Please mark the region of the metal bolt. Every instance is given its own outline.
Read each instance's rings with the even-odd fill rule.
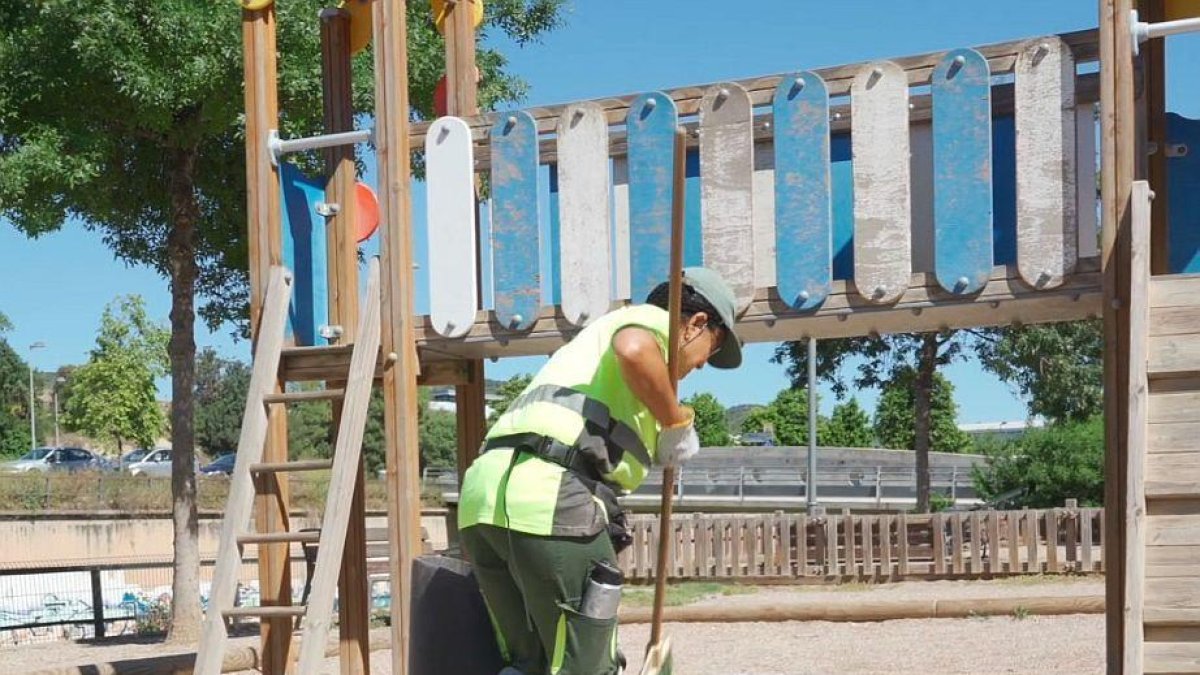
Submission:
[[[1037,278],[1037,285],[1043,285],[1047,283],[1051,280],[1051,273],[1047,270],[1042,270]]]
[[[395,352],[389,352],[386,356],[386,360],[389,364],[398,361],[398,354]]]
[[[955,64],[961,66],[965,64],[965,57],[962,55],[956,55],[953,60]]]
[[[797,77],[793,82],[793,89],[798,92],[803,90],[806,86],[806,80],[802,77]]]
[[[579,323],[585,323],[590,317],[589,312],[585,311],[581,311],[579,314]]]
[[[453,321],[447,321],[446,324],[446,331],[452,331],[456,327],[456,323]]]
[[[833,119],[836,120],[840,120],[842,117],[842,113],[838,112],[833,113]]]
[[[883,72],[882,68],[876,67],[872,71],[872,75],[876,78],[883,77]]]
[[[579,109],[575,109],[573,116],[573,119],[576,123],[584,117],[584,112]]]
[[[726,88],[722,88],[718,91],[717,98],[718,101],[723,101],[729,97],[731,92]]]
[[[511,130],[514,128],[518,121],[516,116],[509,116],[506,121],[506,125],[505,130],[506,132]]]
[[[840,322],[844,322],[848,320],[848,314],[844,313],[838,315],[838,319]]]
[[[644,108],[647,110],[651,110],[656,107],[657,103],[657,99],[653,98],[650,98],[645,101]]]
[[[962,276],[957,279],[955,287],[956,291],[960,291],[966,289],[969,283],[969,279],[965,276]]]
[[[523,318],[521,314],[514,314],[510,320],[510,327],[514,328],[518,326],[523,323]]]
[[[913,308],[911,313],[915,316],[920,316],[923,312],[923,308]]]
[[[770,130],[772,127],[772,123],[769,121],[764,121],[761,127],[765,130]]]
[[[450,134],[450,128],[447,126],[441,126],[439,130],[437,141],[439,143],[443,142]]]
[[[314,208],[318,214],[326,218],[336,216],[340,211],[340,205],[337,203],[329,203],[320,201],[315,203]]]
[[[809,292],[807,290],[803,290],[797,295],[801,301],[805,301],[809,300],[810,296]]]
[[[873,297],[880,298],[886,295],[886,289],[884,285],[876,286],[873,292]]]

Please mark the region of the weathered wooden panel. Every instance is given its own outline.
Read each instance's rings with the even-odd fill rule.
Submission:
[[[1151,308],[1190,307],[1195,306],[1200,298],[1200,274],[1160,276],[1151,279]]]
[[[541,305],[537,172],[538,166],[538,139],[535,121],[528,112],[516,111],[498,117],[491,131],[492,163],[491,173],[492,249],[495,312],[500,325],[511,330],[526,330],[536,322]]]
[[[1191,381],[1192,390],[1168,391],[1151,390],[1148,422],[1152,424],[1188,422],[1200,420],[1200,380]]]
[[[934,71],[932,88],[933,110],[933,162],[935,275],[941,287],[951,293],[965,294],[978,292],[989,280],[993,260],[992,174],[990,73],[986,59],[974,50],[962,49],[949,52]]]
[[[640,96],[630,108],[626,123],[629,137],[628,163],[629,185],[629,203],[630,293],[635,302],[641,302],[659,284],[667,280],[669,268],[669,251],[671,223],[674,136],[677,123],[676,104],[660,91]]]
[[[1017,234],[1018,268],[1025,282],[1037,288],[1057,288],[1076,267],[1078,247],[1076,208],[1074,62],[1070,49],[1059,38],[1043,38],[1029,42],[1019,55],[1016,66],[1015,93],[1017,197]]]
[[[560,227],[561,231],[562,311],[567,320],[576,325],[583,325],[607,312],[611,304],[612,280],[612,222],[610,210],[610,164],[608,156],[608,125],[603,109],[595,102],[569,105],[559,119],[557,135]]]
[[[1200,448],[1193,452],[1165,453],[1153,453],[1146,456],[1145,477],[1145,494],[1149,498],[1194,497],[1200,498]]]
[[[775,133],[775,164],[774,187],[776,284],[781,298],[797,310],[811,310],[821,305],[831,288],[833,219],[830,168],[830,132],[828,95],[825,85],[819,76],[808,71],[784,79],[776,90],[773,102]]]
[[[1147,518],[1146,546],[1193,546],[1200,545],[1200,513],[1191,515],[1152,515]]]
[[[907,288],[911,272],[911,229],[908,85],[903,69],[892,62],[879,62],[864,68],[856,77],[852,89],[853,124],[854,230],[854,282],[860,294],[871,302],[888,303],[898,300]]]
[[[464,120],[453,117],[442,117],[434,122],[425,139],[427,187],[426,216],[428,227],[428,252],[430,307],[430,321],[437,332],[448,337],[459,337],[468,333],[473,326],[478,306],[477,265],[463,263],[475,259],[477,232],[473,148],[470,129]]]
[[[1078,235],[1078,257],[1082,259],[1093,258],[1099,255],[1099,245],[1097,221],[1097,208],[1099,200],[1097,188],[1097,130],[1096,107],[1094,103],[1078,105],[1075,112],[1076,126],[1075,138],[1076,148],[1076,212]]]
[[[1149,338],[1149,357],[1148,370],[1151,376],[1160,375],[1173,375],[1200,372],[1200,332],[1187,335],[1177,335],[1157,336]]]
[[[753,233],[753,141],[752,110],[749,94],[738,84],[716,84],[705,92],[699,111],[700,151],[701,215],[704,265],[719,273],[734,291],[739,311],[746,309],[754,299],[755,285]]]
[[[1158,453],[1187,453],[1196,451],[1200,445],[1200,421],[1194,422],[1183,422],[1156,424],[1148,424],[1148,449],[1151,454]]]
[[[1195,636],[1185,641],[1174,641],[1152,642],[1148,634],[1144,650],[1144,674],[1151,675],[1162,673],[1195,673],[1200,672],[1200,641]]]

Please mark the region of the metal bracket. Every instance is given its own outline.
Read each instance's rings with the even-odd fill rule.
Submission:
[[[314,206],[316,212],[323,217],[330,218],[340,214],[340,205],[337,203],[330,203],[322,201],[317,201]]]
[[[1166,145],[1166,156],[1169,158],[1177,158],[1186,157],[1189,152],[1189,148],[1187,144],[1181,143],[1171,143]]]
[[[342,325],[330,324],[326,324],[319,327],[318,332],[321,337],[330,341],[336,341],[343,335],[344,331]]]

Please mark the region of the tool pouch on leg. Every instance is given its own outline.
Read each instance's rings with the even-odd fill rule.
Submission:
[[[598,619],[581,614],[578,610],[566,604],[559,603],[560,615],[554,652],[550,671],[552,675],[610,675],[618,672],[616,657],[617,618]]]

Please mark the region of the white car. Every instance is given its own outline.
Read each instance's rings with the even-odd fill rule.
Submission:
[[[161,448],[151,452],[140,460],[126,467],[132,476],[144,476],[149,477],[170,478],[172,470],[172,450],[168,448]],[[198,460],[196,462],[195,471],[199,470]]]

